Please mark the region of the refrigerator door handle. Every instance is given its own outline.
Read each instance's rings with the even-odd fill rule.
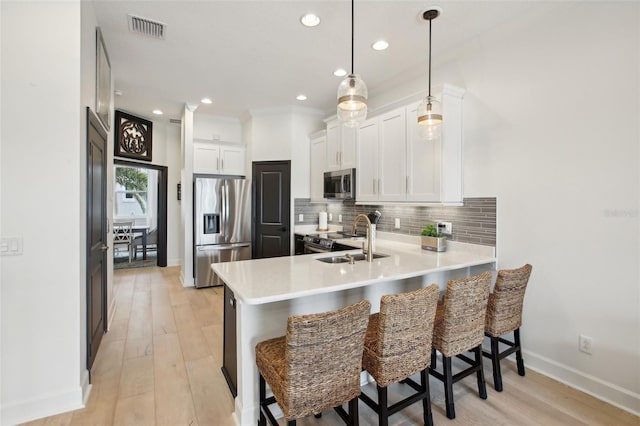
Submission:
[[[199,251],[216,251],[233,250],[238,248],[249,247],[251,246],[251,243],[238,243],[234,244],[222,244],[202,246],[198,246],[197,249]]]

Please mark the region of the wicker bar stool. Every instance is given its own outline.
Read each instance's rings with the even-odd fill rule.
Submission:
[[[381,298],[380,312],[371,315],[365,339],[363,359],[363,368],[373,376],[377,384],[378,404],[367,395],[361,392],[360,399],[378,413],[380,426],[388,426],[388,417],[414,403],[423,401],[423,416],[425,425],[433,425],[428,378],[428,368],[430,364],[431,344],[435,314],[440,290],[435,283],[430,286],[415,291],[393,295],[386,295]],[[387,386],[401,381],[413,387],[417,392],[388,407]],[[416,383],[410,376],[420,371],[420,384]]]
[[[446,414],[449,419],[455,419],[455,412],[453,392],[453,383],[475,372],[477,377],[479,397],[483,399],[487,398],[483,369],[481,346],[484,336],[485,317],[492,274],[485,272],[469,278],[449,280],[443,302],[438,303],[434,328],[432,357],[430,371],[431,375],[444,382],[445,394]],[[469,367],[453,375],[451,361],[454,356],[468,363]],[[443,364],[443,373],[436,371],[436,350],[442,354]],[[461,354],[468,351],[473,351],[475,355],[475,360]]]
[[[529,263],[517,269],[499,271],[493,291],[489,296],[485,328],[485,335],[489,337],[491,342],[491,352],[483,351],[483,355],[492,359],[494,387],[497,391],[503,391],[500,360],[516,352],[517,371],[520,376],[524,376],[525,372],[521,349],[519,330],[522,322],[522,308],[525,291],[533,267]],[[513,332],[514,340],[510,341],[501,336]],[[505,344],[509,347],[500,353],[499,343]]]
[[[286,335],[258,343],[256,347],[256,361],[259,372],[260,414],[259,426],[266,426],[266,416],[273,425],[278,425],[277,421],[268,406],[277,402],[290,426],[296,424],[296,419],[313,414],[318,417],[325,410],[334,408],[347,425],[358,425],[358,396],[360,392],[360,376],[363,347],[370,311],[370,301],[364,300],[358,303],[335,311],[317,314],[293,316],[288,317]],[[274,396],[266,398],[266,383],[269,383]],[[342,408],[342,404],[349,403],[349,414]]]

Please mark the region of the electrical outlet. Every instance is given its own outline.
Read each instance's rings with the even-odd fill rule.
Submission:
[[[452,224],[453,223],[449,222],[438,221],[437,224],[438,232],[448,235],[452,235]]]
[[[340,222],[341,224],[342,220],[342,216],[340,213],[338,216],[338,222]]]
[[[588,336],[583,335],[579,335],[578,349],[582,352],[590,355],[592,354],[593,344],[593,338]]]
[[[329,213],[328,216],[329,221],[333,221],[333,217],[332,213]]]
[[[395,222],[394,227],[396,229],[400,229],[400,218],[395,218]]]
[[[298,222],[303,222],[304,220],[304,216],[303,214],[299,214]]]

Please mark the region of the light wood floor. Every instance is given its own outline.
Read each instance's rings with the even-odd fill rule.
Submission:
[[[222,359],[222,288],[199,289],[183,288],[178,278],[179,268],[153,268],[115,271],[114,288],[117,308],[111,329],[104,337],[92,371],[93,388],[86,408],[30,422],[30,426],[53,425],[92,425],[225,426],[234,424],[232,419],[233,401],[220,370]],[[525,377],[518,376],[512,363],[504,361],[503,376],[505,391],[500,394],[494,391],[490,367],[485,363],[488,393],[488,400],[479,400],[474,377],[468,377],[454,386],[457,418],[453,420],[446,419],[442,384],[432,377],[430,381],[434,422],[438,425],[640,425],[640,418],[529,370]],[[404,426],[421,424],[421,404],[415,404],[390,418],[390,424]],[[327,411],[320,420],[312,417],[298,421],[298,425],[339,425],[337,415]],[[378,417],[360,402],[360,425],[376,425]],[[406,390],[404,385],[396,385],[390,392],[390,399]],[[366,392],[372,395],[373,386]]]

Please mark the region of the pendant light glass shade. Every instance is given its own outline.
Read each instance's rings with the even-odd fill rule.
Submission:
[[[419,104],[417,112],[420,136],[425,139],[430,140],[437,139],[440,135],[440,125],[442,122],[442,112],[441,103],[433,96],[428,96]]]
[[[368,93],[366,85],[362,79],[357,75],[350,74],[343,80],[339,86],[337,94],[338,105],[337,108],[337,118],[349,127],[356,127],[366,119],[367,111],[367,102]]]
[[[338,88],[337,95],[337,116],[339,120],[349,127],[356,127],[366,119],[367,113],[367,103],[368,93],[366,85],[359,75],[354,74],[354,0],[351,0],[351,72],[341,83]]]
[[[437,139],[440,135],[440,129],[443,118],[442,115],[442,108],[440,102],[431,94],[431,28],[432,20],[439,16],[440,11],[436,9],[429,9],[422,14],[424,19],[429,21],[429,85],[427,97],[422,101],[417,110],[419,130],[420,136],[428,140]]]

